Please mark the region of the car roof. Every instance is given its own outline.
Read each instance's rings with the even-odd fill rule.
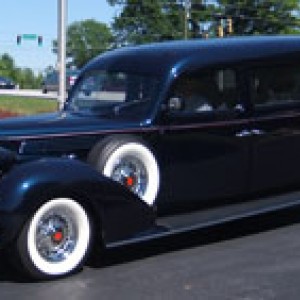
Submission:
[[[126,47],[106,52],[93,60],[83,69],[86,70],[97,68],[104,68],[108,70],[140,71],[146,73],[155,74],[168,73],[174,68],[184,69],[192,66],[201,67],[213,65],[252,60],[289,54],[300,54],[300,36],[285,35],[287,36],[261,36],[241,37],[202,39],[182,41],[176,41],[156,43],[132,47]]]

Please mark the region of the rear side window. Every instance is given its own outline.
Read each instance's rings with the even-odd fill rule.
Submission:
[[[222,69],[216,70],[201,71],[183,75],[177,80],[172,89],[171,96],[173,98],[178,98],[182,99],[184,104],[182,108],[182,112],[187,113],[219,112],[233,110],[239,103],[239,97],[236,72],[231,69]]]
[[[252,81],[253,99],[255,107],[260,108],[265,108],[275,106],[287,106],[300,103],[300,68],[296,65],[283,65],[279,66],[273,66],[263,67],[252,70]]]

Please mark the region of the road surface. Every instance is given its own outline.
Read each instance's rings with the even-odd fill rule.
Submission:
[[[293,216],[284,216],[283,221],[279,218],[263,219],[256,220],[231,226],[225,226],[204,232],[197,232],[136,246],[122,248],[106,253],[105,264],[101,261],[94,261],[90,267],[85,267],[83,271],[71,277],[50,282],[42,282],[38,283],[24,282],[3,263],[0,267],[0,286],[1,300],[12,299],[41,299],[46,300],[59,299],[110,300],[119,299],[142,300],[152,299],[174,300],[178,299],[231,300],[264,300],[275,299],[298,300],[300,293],[300,223],[291,223],[275,228],[274,224],[284,223],[290,219],[298,220],[298,213]]]

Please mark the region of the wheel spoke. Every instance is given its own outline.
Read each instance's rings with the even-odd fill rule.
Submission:
[[[76,244],[76,234],[75,225],[71,217],[64,211],[58,209],[42,217],[38,225],[36,232],[36,241],[37,249],[41,256],[46,260],[50,262],[60,262],[66,259],[66,257],[72,253],[75,248]]]
[[[119,160],[115,165],[113,169],[111,177],[114,180],[121,183],[131,190],[134,193],[141,197],[143,196],[146,190],[147,185],[148,181],[146,169],[143,163],[139,159],[130,156],[126,156]]]

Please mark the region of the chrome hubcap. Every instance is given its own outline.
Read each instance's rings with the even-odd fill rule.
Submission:
[[[77,239],[77,232],[75,224],[71,217],[65,212],[61,212],[57,210],[55,210],[42,217],[38,224],[36,231],[36,244],[37,250],[42,257],[49,262],[60,262],[65,260],[74,250],[76,245]]]
[[[114,167],[111,175],[112,179],[121,183],[128,188],[133,192],[139,196],[142,197],[145,193],[147,187],[148,181],[148,175],[145,167],[143,163],[137,158],[128,156],[129,157],[124,157],[118,161]]]

